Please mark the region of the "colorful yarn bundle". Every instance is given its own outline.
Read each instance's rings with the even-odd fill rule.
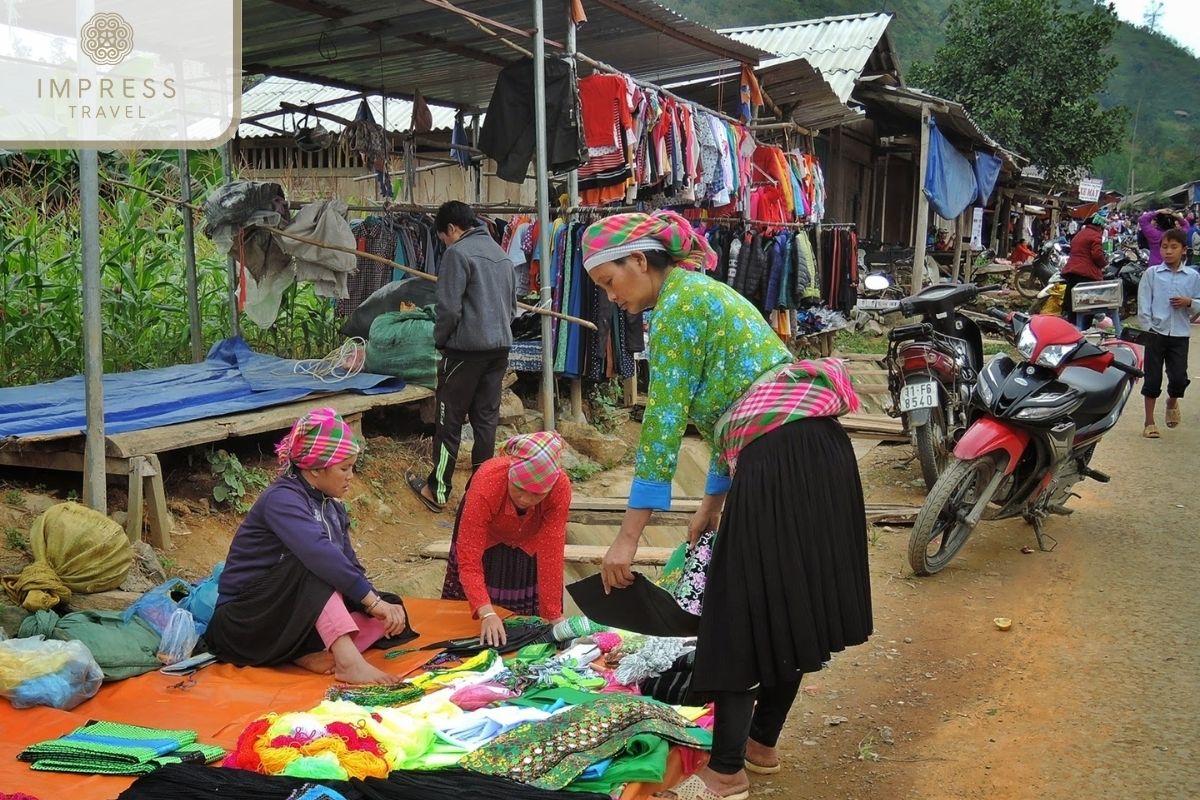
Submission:
[[[592,641],[598,646],[602,653],[606,654],[610,652],[621,645],[622,641],[620,634],[609,631],[601,631],[591,635]]]
[[[365,707],[393,707],[403,705],[419,699],[424,696],[426,690],[409,684],[391,685],[348,685],[336,684],[326,691],[327,700],[346,701]]]
[[[320,779],[338,779],[374,777],[386,778],[391,769],[386,759],[384,749],[380,742],[352,724],[336,721],[317,726],[299,714],[286,717],[269,714],[250,724],[238,738],[237,746],[223,762],[223,766],[248,770],[270,775],[283,775]],[[290,733],[272,736],[271,730],[292,726],[286,724],[291,717],[300,723]]]

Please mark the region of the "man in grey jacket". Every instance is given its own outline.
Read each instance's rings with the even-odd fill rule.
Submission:
[[[474,434],[472,470],[494,455],[503,379],[512,342],[510,323],[516,312],[515,270],[512,262],[483,226],[478,225],[474,211],[465,203],[451,200],[440,207],[435,218],[436,233],[447,249],[440,262],[436,292],[435,344],[441,353],[437,382],[433,469],[426,480],[409,472],[406,481],[430,510],[441,511],[449,499],[464,421],[469,418]]]

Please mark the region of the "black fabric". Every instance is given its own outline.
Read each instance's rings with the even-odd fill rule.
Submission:
[[[699,705],[704,703],[691,691],[691,680],[694,669],[695,653],[692,651],[681,656],[665,671],[657,675],[640,681],[638,687],[641,694],[671,705]]]
[[[494,800],[500,798],[521,798],[525,800],[560,800],[565,796],[578,800],[608,800],[607,795],[593,793],[548,791],[502,778],[472,772],[455,767],[433,771],[394,770],[386,779],[370,778],[363,780],[338,781],[263,775],[243,770],[214,768],[201,765],[178,764],[166,766],[138,779],[118,796],[118,800],[210,800],[214,798],[229,798],[233,800],[287,800],[290,794],[308,784],[317,784],[339,792],[349,800]]]
[[[505,644],[495,649],[502,654],[514,652],[528,645],[556,643],[551,625],[543,623],[506,626],[507,639]],[[473,655],[492,647],[481,643],[477,635],[463,638],[445,640],[425,645],[421,650],[443,649],[448,653],[462,656]]]
[[[734,691],[795,681],[800,674],[818,671],[832,653],[865,641],[873,630],[864,503],[859,472],[849,437],[834,418],[812,418],[789,423],[756,439],[743,450],[726,502],[708,573],[692,689],[703,692]]]
[[[393,593],[387,592],[377,592],[378,596],[384,601],[388,603],[401,606],[405,611],[405,629],[394,636],[381,638],[370,646],[376,649],[387,649],[405,644],[419,637],[419,632],[412,628],[411,619],[401,597]],[[351,605],[351,611],[360,611],[367,613],[364,608]]]
[[[596,574],[568,585],[567,589],[583,614],[594,622],[628,631],[656,636],[687,637],[698,635],[700,618],[683,610],[669,592],[653,583],[640,573],[634,573],[634,584],[624,589],[614,589],[610,594],[605,594],[601,576]]]
[[[289,554],[269,571],[262,580],[228,602],[217,606],[205,635],[210,651],[221,660],[240,666],[262,666],[289,663],[304,655],[325,650],[325,645],[315,629],[315,623],[334,591],[330,585],[308,570],[298,558]]]
[[[766,747],[775,747],[800,686],[800,677],[794,681],[742,692],[718,692],[714,698],[714,722],[712,750],[708,766],[718,773],[733,774],[743,770],[748,736]]]
[[[1161,396],[1163,379],[1164,365],[1167,378],[1167,393],[1169,398],[1177,399],[1183,397],[1190,380],[1187,372],[1190,337],[1173,337],[1151,332],[1144,336],[1144,368],[1145,376],[1141,394],[1146,397],[1155,398]]]
[[[484,359],[465,359],[447,354],[439,360],[435,414],[436,426],[432,450],[433,468],[427,480],[430,489],[438,503],[444,505],[448,500],[452,487],[452,479],[458,455],[463,423],[469,418],[473,430],[472,468],[476,469],[495,454],[496,430],[498,426],[503,377],[508,367],[508,353]]]
[[[497,176],[508,182],[524,183],[535,149],[534,69],[532,58],[523,58],[504,67],[497,78],[480,136],[479,149],[497,162]],[[551,172],[561,172],[576,168],[586,160],[578,108],[578,90],[574,72],[567,61],[549,56],[545,61],[546,127],[549,168]]]

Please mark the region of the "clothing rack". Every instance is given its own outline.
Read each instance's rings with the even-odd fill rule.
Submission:
[[[791,221],[793,222],[752,219],[740,217],[701,217],[690,221],[699,222],[736,223],[748,225],[758,225],[771,227],[792,228],[802,229],[815,227],[816,223],[800,221]]]
[[[371,206],[348,206],[348,211],[361,212],[386,213],[393,211],[426,213],[435,214],[441,206],[409,203],[389,203]],[[536,214],[536,207],[524,206],[504,204],[470,204],[473,211],[492,214]],[[297,209],[317,200],[307,200],[305,201],[288,201],[289,208]]]

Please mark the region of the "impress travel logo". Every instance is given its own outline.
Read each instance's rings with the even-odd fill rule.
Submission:
[[[0,18],[0,67],[5,77],[0,83],[0,147],[211,147],[224,142],[234,133],[240,114],[240,0],[213,0],[201,3],[165,3],[160,0],[7,0]]]

